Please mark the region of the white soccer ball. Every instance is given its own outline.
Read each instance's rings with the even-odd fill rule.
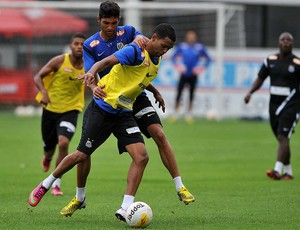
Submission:
[[[125,218],[128,225],[135,228],[144,228],[149,225],[152,220],[153,215],[152,210],[149,205],[144,202],[134,202],[134,203],[130,205],[126,211]]]

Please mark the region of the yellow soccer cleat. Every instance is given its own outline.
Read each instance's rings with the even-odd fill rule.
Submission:
[[[78,200],[75,196],[68,205],[63,208],[60,212],[61,215],[66,217],[70,216],[71,217],[74,212],[78,209],[81,209],[86,207],[86,205],[85,198],[83,202],[78,201]]]
[[[184,187],[181,187],[177,194],[178,194],[179,200],[185,202],[183,203],[187,205],[191,202],[194,202],[195,200],[194,196]]]

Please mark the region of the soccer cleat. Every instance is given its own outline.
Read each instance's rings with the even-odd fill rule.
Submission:
[[[35,206],[39,203],[44,195],[45,195],[48,190],[48,189],[43,186],[41,182],[30,194],[30,195],[28,199],[29,204],[34,207]]]
[[[44,172],[47,172],[49,170],[51,162],[51,160],[48,160],[45,155],[42,161],[42,167]]]
[[[185,117],[186,122],[191,125],[192,124],[195,122],[193,117],[190,115],[189,115]]]
[[[52,192],[51,193],[56,196],[62,196],[63,194],[63,192],[61,191],[59,186],[56,186],[52,188]]]
[[[79,200],[75,197],[74,197],[67,206],[64,207],[60,212],[61,215],[66,217],[70,216],[71,217],[74,212],[78,209],[82,209],[86,207],[86,203],[85,198],[84,198],[83,202],[77,201]]]
[[[181,187],[177,194],[178,194],[179,200],[185,202],[183,203],[187,205],[191,202],[194,202],[195,200],[194,196],[184,187]]]
[[[281,178],[281,174],[275,170],[267,170],[266,174],[268,174],[266,175],[272,179],[276,180],[280,180]]]
[[[177,117],[173,115],[169,117],[169,122],[171,123],[175,123],[177,121]]]
[[[281,178],[284,180],[292,180],[293,178],[293,176],[287,173],[283,174]]]
[[[125,218],[126,210],[125,210],[121,208],[117,210],[115,214],[115,215],[118,220],[126,222]]]

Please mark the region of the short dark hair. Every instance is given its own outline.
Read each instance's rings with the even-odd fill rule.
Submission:
[[[78,33],[74,33],[71,38],[71,44],[73,42],[75,38],[79,38],[86,39],[87,38],[86,35],[80,32],[76,32]]]
[[[153,32],[153,33],[157,34],[159,39],[167,37],[171,39],[174,42],[176,42],[176,33],[174,29],[170,24],[166,23],[162,23],[155,27],[155,28]]]
[[[99,17],[102,18],[119,17],[120,17],[120,8],[118,4],[116,2],[108,0],[109,1],[105,1],[100,4],[99,13]]]

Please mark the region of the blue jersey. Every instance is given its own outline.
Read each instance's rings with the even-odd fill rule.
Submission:
[[[205,48],[205,46],[200,43],[198,43],[190,44],[186,42],[181,42],[177,47],[173,55],[172,60],[176,65],[177,59],[175,58],[180,57],[181,59],[181,63],[179,63],[185,66],[186,71],[184,75],[187,76],[191,76],[193,73],[193,69],[200,65],[200,58],[204,58],[205,60],[206,61],[202,64],[207,68],[211,60]]]
[[[143,35],[133,27],[128,25],[123,26],[117,26],[117,32],[115,37],[109,40],[103,40],[100,35],[100,31],[91,36],[84,42],[83,49],[84,69],[86,73],[96,62],[97,62],[109,56],[117,51],[121,49],[127,44],[131,43],[137,35]],[[108,68],[103,71],[98,73],[99,77],[101,78],[109,72],[111,68]]]

